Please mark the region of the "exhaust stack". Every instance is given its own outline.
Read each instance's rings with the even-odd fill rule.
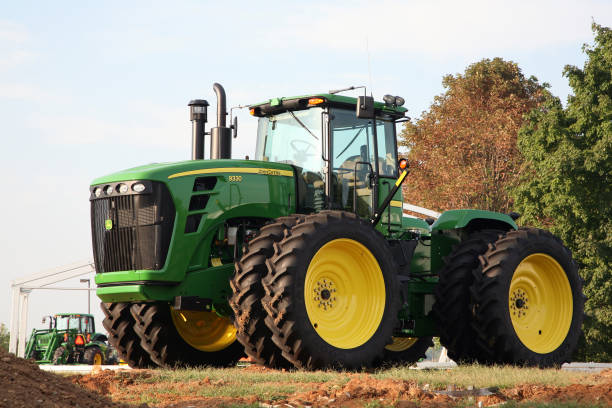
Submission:
[[[223,87],[219,83],[214,83],[213,88],[217,96],[217,127],[213,127],[211,130],[211,136],[210,159],[231,159],[231,140],[232,136],[230,127],[226,127],[226,118],[227,114],[226,105],[226,95]]]
[[[190,107],[190,119],[192,122],[192,160],[200,160],[204,159],[204,148],[205,124],[207,121],[207,108],[209,105],[206,100],[198,99],[189,102],[188,106]]]

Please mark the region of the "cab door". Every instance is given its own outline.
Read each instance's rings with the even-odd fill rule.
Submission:
[[[370,217],[373,211],[374,203],[373,189],[374,185],[374,172],[376,164],[375,148],[373,134],[373,120],[357,118],[353,110],[330,109],[331,146],[330,152],[331,168],[331,192],[332,208],[355,212],[361,217]]]
[[[397,162],[398,164],[395,125],[393,119],[377,118],[376,125],[376,133],[378,158],[378,203],[382,203],[393,188],[398,177]],[[381,217],[379,229],[388,232],[401,229],[402,209],[402,192],[401,187],[395,194],[389,206],[386,208]]]

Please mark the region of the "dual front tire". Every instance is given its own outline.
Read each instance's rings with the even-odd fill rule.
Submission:
[[[399,290],[396,274],[397,269],[391,251],[384,237],[365,222],[352,213],[336,211],[325,211],[307,217],[285,233],[285,237],[277,244],[274,256],[268,260],[268,273],[262,281],[266,294],[261,301],[267,314],[265,322],[272,335],[273,343],[282,351],[282,356],[296,367],[310,369],[329,367],[338,367],[352,369],[373,366],[383,361],[385,347],[391,343],[400,307]]]

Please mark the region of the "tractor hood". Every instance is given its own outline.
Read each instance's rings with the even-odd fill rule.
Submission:
[[[92,181],[91,186],[114,182],[133,180],[149,180],[160,181],[166,183],[170,180],[183,177],[201,174],[234,173],[245,173],[252,174],[293,176],[293,169],[290,165],[279,163],[250,160],[238,160],[221,159],[217,160],[192,160],[179,162],[165,163],[156,163],[140,166],[110,174],[96,179]]]

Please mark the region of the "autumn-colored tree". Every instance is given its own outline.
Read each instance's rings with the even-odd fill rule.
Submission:
[[[512,201],[508,194],[508,188],[516,183],[523,158],[517,150],[517,133],[523,122],[523,115],[540,104],[548,90],[533,77],[526,79],[516,63],[496,58],[483,60],[469,66],[464,74],[448,75],[442,80],[446,91],[435,98],[431,106],[416,123],[408,122],[400,136],[399,145],[409,149],[408,157],[411,165],[411,172],[404,188],[405,196],[410,203],[437,210],[464,208],[475,208],[506,212],[511,209]]]

